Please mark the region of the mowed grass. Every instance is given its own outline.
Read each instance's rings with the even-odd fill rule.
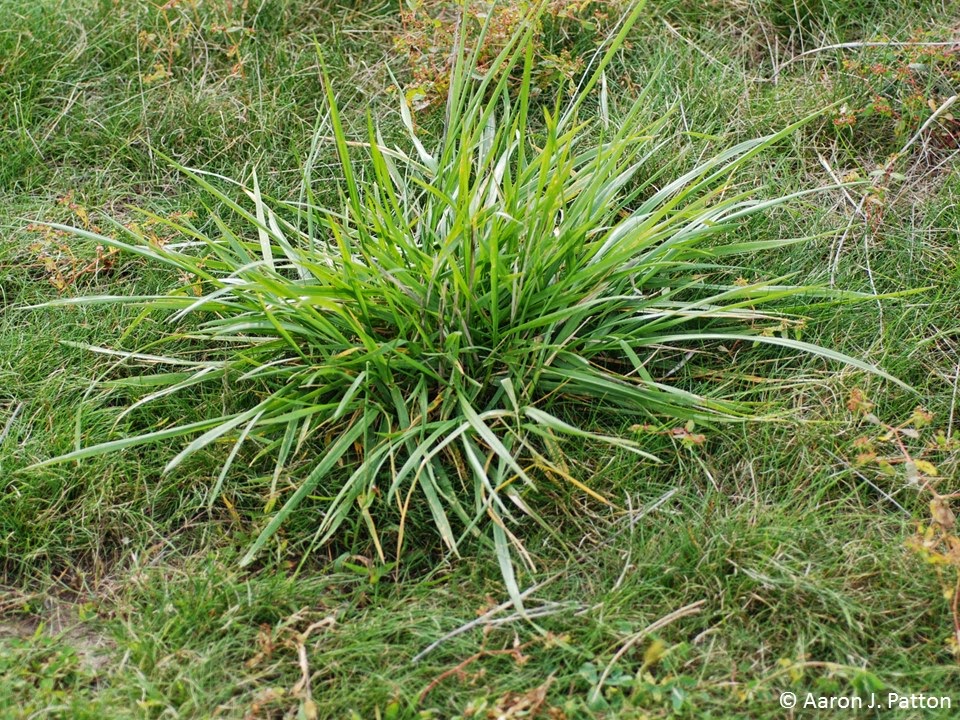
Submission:
[[[169,477],[160,473],[175,448],[153,448],[25,473],[26,465],[114,436],[113,417],[93,379],[120,374],[111,361],[63,341],[137,349],[156,339],[160,318],[146,318],[128,333],[136,311],[86,307],[27,310],[26,305],[87,293],[160,291],[181,282],[132,258],[105,257],[89,244],[28,226],[38,220],[97,225],[104,214],[141,224],[129,206],[205,216],[201,198],[151,148],[192,166],[240,178],[255,164],[265,193],[294,194],[323,102],[314,39],[320,44],[348,124],[362,133],[366,108],[400,129],[387,64],[403,79],[404,59],[391,52],[397,9],[385,4],[319,2],[187,3],[166,12],[149,2],[0,2],[0,574],[0,717],[291,717],[316,711],[316,717],[784,717],[779,691],[849,694],[871,688],[950,695],[958,682],[951,607],[943,592],[956,578],[904,546],[918,522],[928,522],[927,498],[903,479],[856,466],[854,440],[873,428],[846,405],[855,387],[866,393],[879,420],[896,426],[920,404],[934,414],[920,444],[939,431],[956,436],[960,291],[960,185],[950,148],[927,131],[891,162],[924,121],[903,132],[881,116],[839,126],[825,115],[755,162],[748,172],[777,195],[856,174],[881,185],[865,222],[854,210],[869,185],[830,191],[752,221],[744,232],[758,240],[840,230],[807,246],[781,249],[734,270],[747,281],[797,273],[791,280],[880,293],[923,290],[897,299],[828,308],[810,318],[801,336],[875,363],[918,389],[917,395],[813,359],[740,346],[726,348],[713,373],[766,404],[778,420],[706,433],[705,444],[688,447],[667,437],[650,437],[651,450],[672,459],[662,467],[639,466],[633,457],[585,447],[577,465],[617,506],[607,509],[574,492],[544,486],[537,501],[556,533],[527,536],[538,570],[521,578],[532,623],[496,607],[508,600],[497,565],[480,552],[451,561],[424,519],[399,567],[380,567],[363,523],[344,527],[334,545],[305,556],[323,501],[290,522],[257,568],[241,571],[236,563],[264,524],[258,468],[235,464],[220,504],[205,508],[223,458],[212,450]],[[610,75],[612,113],[659,67],[650,116],[675,106],[669,144],[655,161],[673,175],[705,153],[775,129],[835,102],[863,103],[866,85],[842,60],[875,61],[871,48],[831,49],[776,68],[801,52],[836,43],[882,39],[955,41],[956,3],[781,2],[653,3]],[[237,399],[212,387],[202,394],[155,405],[138,423],[188,422]],[[935,66],[923,90],[941,100],[957,92],[955,75]],[[934,455],[944,492],[956,490],[957,451]],[[952,717],[951,713],[894,709],[883,717]],[[673,378],[691,389],[706,381],[683,368]]]

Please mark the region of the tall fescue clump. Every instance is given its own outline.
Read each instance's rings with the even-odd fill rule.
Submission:
[[[426,506],[444,543],[453,553],[467,534],[490,536],[511,595],[520,603],[511,559],[522,546],[514,521],[523,513],[537,517],[526,489],[543,482],[569,483],[602,501],[602,489],[575,475],[563,452],[570,442],[610,444],[653,460],[636,439],[577,425],[577,416],[609,417],[611,429],[632,422],[667,423],[744,418],[742,406],[669,385],[667,354],[740,339],[789,347],[869,369],[865,363],[778,334],[788,319],[765,305],[793,312],[811,290],[770,283],[720,284],[726,257],[776,247],[792,241],[741,241],[736,231],[743,220],[789,199],[754,201],[728,184],[734,171],[794,128],[734,146],[674,179],[640,173],[664,141],[657,138],[662,120],[644,127],[644,94],[619,118],[610,117],[605,71],[622,45],[639,6],[591,63],[577,90],[531,121],[532,19],[522,25],[485,76],[477,78],[468,52],[456,55],[442,136],[433,148],[419,138],[407,106],[401,108],[411,150],[388,147],[371,119],[365,140],[347,138],[330,84],[328,129],[318,134],[315,152],[337,153],[342,179],[339,207],[319,205],[307,166],[301,202],[265,202],[254,174],[242,205],[194,170],[185,172],[231,210],[231,221],[214,216],[208,233],[190,220],[153,218],[185,237],[184,243],[160,245],[136,231],[117,225],[118,239],[74,229],[75,233],[170,266],[191,278],[188,285],[161,296],[80,298],[65,302],[127,302],[165,311],[196,350],[196,357],[128,354],[133,364],[170,365],[171,371],[138,375],[153,391],[133,406],[225,379],[254,400],[241,411],[84,448],[41,464],[61,462],[181,436],[195,435],[166,465],[169,472],[202,448],[227,441],[229,450],[209,499],[213,503],[244,444],[253,444],[276,461],[269,486],[263,483],[269,519],[242,561],[248,564],[308,495],[337,483],[318,525],[319,540],[330,539],[349,516],[361,516],[382,559],[388,552],[377,529],[378,511],[393,506],[399,514],[398,555],[411,506]],[[293,468],[295,490],[285,491],[286,475]]]

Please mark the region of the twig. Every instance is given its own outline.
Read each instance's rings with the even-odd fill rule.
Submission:
[[[311,679],[306,644],[309,636],[315,629],[335,625],[335,619],[332,615],[312,624],[303,632],[296,635],[294,641],[298,657],[298,661],[302,676],[292,689],[292,695],[301,697],[303,714],[308,718],[317,718],[316,706],[312,696]]]
[[[657,620],[639,632],[630,637],[626,642],[615,654],[604,670],[590,694],[589,701],[592,702],[599,698],[603,686],[614,666],[632,647],[652,633],[682,618],[699,613],[706,601],[700,600],[681,608]]]
[[[302,642],[297,642],[296,647],[301,674],[301,678],[296,684],[293,689],[293,695],[302,695],[304,704],[312,703],[312,693],[310,685],[310,673],[306,648]]]

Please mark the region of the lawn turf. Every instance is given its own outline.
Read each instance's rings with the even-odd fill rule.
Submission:
[[[705,432],[705,443],[689,447],[650,437],[669,462],[656,468],[606,450],[584,449],[576,464],[617,506],[606,509],[566,488],[544,487],[535,499],[556,533],[527,528],[538,571],[521,577],[540,616],[527,623],[505,608],[418,657],[427,647],[507,600],[497,566],[482,548],[465,547],[462,560],[445,557],[434,533],[417,530],[399,567],[378,569],[365,527],[346,526],[334,545],[303,558],[321,502],[292,521],[254,570],[240,571],[236,561],[264,522],[258,467],[236,466],[220,503],[208,511],[205,497],[219,470],[217,453],[202,454],[172,477],[160,473],[173,448],[158,447],[23,473],[24,466],[115,433],[110,402],[91,381],[116,372],[110,359],[63,342],[141,348],[157,336],[161,319],[147,317],[127,333],[138,312],[117,307],[26,309],[45,300],[90,293],[156,291],[179,282],[134,258],[101,257],[91,244],[30,225],[38,220],[73,223],[142,222],[131,208],[205,214],[204,199],[159,156],[237,178],[256,166],[266,193],[293,194],[323,106],[315,41],[320,45],[349,123],[362,133],[365,110],[400,128],[388,65],[402,81],[409,70],[392,45],[400,21],[392,4],[276,1],[160,4],[85,0],[0,1],[0,600],[0,718],[281,717],[437,718],[521,716],[532,707],[543,717],[784,718],[779,692],[849,695],[855,691],[954,694],[960,675],[952,648],[951,569],[930,564],[904,544],[929,516],[928,501],[902,478],[856,465],[854,441],[874,427],[848,405],[854,387],[866,392],[878,420],[896,426],[921,404],[935,416],[923,435],[957,434],[960,285],[960,183],[951,149],[931,134],[872,115],[847,126],[836,112],[814,120],[739,176],[776,194],[832,183],[831,174],[875,181],[866,221],[855,212],[865,186],[824,191],[743,229],[756,240],[837,231],[835,235],[754,258],[734,271],[747,280],[797,273],[791,280],[879,293],[924,289],[899,298],[827,307],[809,319],[801,336],[875,363],[916,387],[917,396],[815,359],[733,346],[710,378],[680,369],[675,379],[695,389],[721,379],[768,406],[777,420]],[[704,153],[781,127],[833,103],[855,108],[870,100],[865,81],[842,61],[895,62],[872,47],[827,50],[784,64],[807,50],[862,40],[956,40],[957,3],[847,0],[674,2],[652,2],[610,74],[611,103],[652,81],[651,117],[673,108],[670,144],[654,161],[674,175]],[[225,402],[215,387],[155,406],[136,423],[188,421]],[[957,91],[959,58],[952,66],[933,66],[923,91],[940,100]],[[946,492],[956,477],[958,452],[934,455]],[[877,717],[954,718],[949,712],[890,709]],[[800,711],[796,717],[832,717],[841,713]]]

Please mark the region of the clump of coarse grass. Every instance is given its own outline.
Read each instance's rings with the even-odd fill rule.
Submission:
[[[699,394],[670,383],[664,350],[700,349],[738,340],[791,348],[870,370],[864,362],[797,340],[784,331],[818,289],[767,282],[733,282],[724,263],[732,256],[761,251],[801,240],[742,240],[737,231],[743,220],[797,196],[758,201],[731,185],[734,172],[797,126],[726,149],[674,179],[646,171],[666,118],[645,122],[646,94],[616,120],[608,111],[606,74],[640,9],[639,4],[589,66],[575,93],[542,110],[542,123],[532,128],[533,16],[523,22],[492,65],[501,71],[475,76],[476,57],[459,51],[452,73],[442,138],[428,150],[405,104],[400,108],[412,149],[388,147],[371,118],[365,141],[349,140],[328,82],[329,139],[319,132],[299,202],[266,201],[254,174],[244,207],[198,171],[184,171],[232,211],[230,221],[214,216],[217,233],[205,232],[189,218],[156,218],[187,241],[159,245],[133,227],[117,226],[118,238],[75,229],[75,233],[167,265],[189,278],[187,284],[159,297],[84,297],[63,302],[140,304],[162,312],[196,350],[190,355],[125,354],[132,362],[171,366],[172,371],[136,375],[154,389],[130,408],[225,379],[252,401],[239,411],[104,442],[40,464],[76,460],[145,443],[195,435],[167,464],[168,472],[213,442],[231,442],[209,501],[216,499],[241,448],[250,442],[274,460],[274,471],[262,488],[270,517],[243,560],[248,564],[318,485],[341,477],[318,524],[318,541],[328,541],[349,517],[361,515],[382,560],[387,556],[376,521],[389,507],[400,516],[395,550],[399,555],[411,505],[426,506],[445,545],[455,553],[466,535],[490,536],[512,599],[521,605],[512,562],[525,554],[515,521],[523,514],[538,518],[526,489],[547,481],[569,484],[603,502],[602,492],[575,475],[563,452],[570,443],[608,444],[656,462],[637,439],[577,424],[585,414],[610,418],[610,428],[623,426],[624,417],[659,425],[746,419],[752,408],[724,397],[725,387]],[[340,207],[325,207],[314,194],[310,164],[331,143],[341,166]],[[277,481],[292,466],[309,467],[287,494]]]

